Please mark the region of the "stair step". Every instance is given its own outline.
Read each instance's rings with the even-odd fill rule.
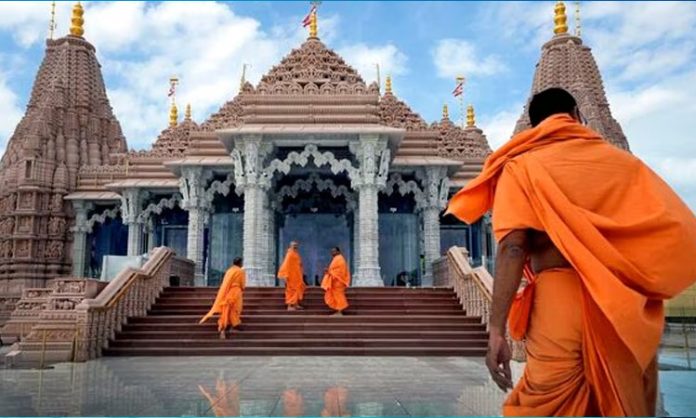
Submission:
[[[406,321],[412,323],[449,322],[481,324],[481,318],[472,316],[460,315],[399,315],[395,316],[391,315],[368,315],[335,317],[327,315],[321,315],[303,314],[296,312],[290,312],[290,313],[278,315],[242,315],[242,321],[247,324],[254,323],[348,323],[363,323],[367,322],[394,323],[400,323]],[[199,315],[155,315],[151,316],[136,318],[130,318],[127,324],[198,324],[201,318]]]
[[[485,330],[485,326],[481,324],[459,323],[449,324],[451,323],[430,322],[432,323],[420,323],[416,324],[410,323],[388,324],[390,323],[335,323],[331,324],[323,323],[314,324],[290,323],[286,324],[270,323],[251,323],[243,324],[244,330],[291,330],[302,331],[306,329],[321,330],[384,330],[388,329],[395,330],[416,330],[423,328],[430,330]],[[126,331],[138,330],[143,331],[155,331],[159,330],[176,331],[190,331],[194,328],[205,330],[216,330],[218,325],[212,320],[203,324],[194,325],[188,324],[125,324],[122,329]]]
[[[234,334],[224,340],[218,339],[120,339],[110,342],[109,348],[167,348],[171,347],[182,348],[203,348],[256,347],[260,348],[277,347],[303,347],[326,348],[336,345],[343,347],[377,347],[390,348],[397,347],[401,348],[414,347],[471,348],[469,347],[483,348],[487,347],[487,341],[479,339],[460,340],[436,339],[363,339],[347,338],[331,340],[329,344],[325,339],[309,339],[305,338],[299,339],[275,339],[271,341],[264,339],[243,339]]]
[[[233,347],[215,348],[211,347],[191,348],[183,348],[169,347],[167,348],[108,348],[104,350],[104,355],[115,356],[242,356],[246,355],[251,356],[453,356],[483,356],[486,352],[486,348],[470,348],[466,347],[456,348],[422,347],[394,348],[380,348],[326,347],[317,348],[297,347],[267,347],[263,348],[247,347]]]
[[[408,330],[404,331],[392,330],[380,330],[376,331],[356,330],[348,331],[342,330],[338,331],[332,330],[304,330],[300,332],[293,330],[286,330],[256,331],[247,329],[235,335],[235,339],[264,339],[268,340],[297,338],[298,339],[306,339],[322,338],[326,340],[334,340],[347,338],[366,339],[407,339],[411,338],[465,340],[470,339],[480,339],[487,340],[487,334],[486,330],[472,331],[450,331]],[[199,330],[184,331],[121,331],[117,333],[116,339],[135,340],[156,340],[185,339],[219,339],[218,333],[216,329]]]

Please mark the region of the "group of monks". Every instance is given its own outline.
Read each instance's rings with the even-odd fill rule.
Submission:
[[[201,319],[200,324],[205,322],[214,315],[219,315],[218,322],[218,331],[223,340],[231,326],[231,332],[235,332],[241,324],[241,315],[243,307],[243,292],[246,285],[246,278],[241,257],[234,258],[232,267],[226,272],[212,307],[208,313]],[[349,267],[339,248],[334,246],[331,250],[332,260],[325,271],[321,286],[325,293],[324,300],[327,306],[334,310],[333,316],[343,316],[343,311],[349,307],[345,292],[351,281]],[[285,302],[288,311],[304,310],[302,303],[306,287],[302,262],[299,252],[299,245],[298,241],[292,241],[276,276],[285,282]]]
[[[551,88],[534,95],[527,108],[532,127],[517,134],[488,157],[480,174],[451,199],[447,211],[466,223],[473,223],[490,211],[498,244],[486,364],[495,383],[504,391],[513,389],[502,407],[504,415],[647,416],[655,414],[657,387],[657,352],[664,325],[663,301],[672,298],[696,281],[696,217],[668,185],[635,156],[610,144],[587,125],[574,97],[562,88]],[[227,273],[211,313],[220,313],[221,337],[228,323],[239,324],[244,276],[239,259]],[[326,303],[340,315],[347,306],[344,289],[351,283],[347,265],[337,248],[332,250],[334,257],[322,281]],[[289,310],[300,309],[304,290],[301,259],[293,242],[277,276],[286,281],[286,301]],[[514,388],[510,368],[511,352],[506,336],[525,340],[527,362],[524,374]]]

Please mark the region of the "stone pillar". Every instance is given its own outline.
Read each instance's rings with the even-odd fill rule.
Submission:
[[[432,266],[435,261],[441,257],[440,222],[440,213],[444,208],[447,202],[447,196],[449,185],[446,168],[444,167],[431,166],[425,168],[425,175],[421,177],[424,184],[424,200],[422,208],[423,236],[423,252],[425,259],[425,274],[422,281],[422,286],[433,286],[433,273]]]
[[[271,201],[269,205],[268,215],[269,231],[267,238],[269,252],[268,273],[271,281],[275,284],[277,253],[276,221],[276,210],[275,203]]]
[[[268,267],[268,217],[266,213],[268,206],[268,191],[270,187],[270,180],[263,174],[263,161],[269,150],[261,142],[261,136],[255,135],[250,135],[239,139],[235,144],[235,148],[231,154],[235,167],[235,183],[244,190],[244,205],[243,260],[248,286],[272,286],[275,281],[269,280]]]
[[[210,202],[207,198],[205,191],[206,183],[210,176],[209,172],[205,171],[200,167],[186,167],[182,169],[182,176],[180,180],[180,189],[182,196],[181,208],[188,211],[187,250],[186,257],[195,263],[194,280],[195,286],[206,286],[204,262],[203,264],[205,226],[208,220],[210,209]]]
[[[142,254],[143,246],[143,233],[142,222],[139,218],[142,206],[143,196],[143,192],[139,189],[127,189],[122,191],[121,196],[121,210],[123,222],[128,228],[128,232],[127,255],[133,256]]]
[[[153,223],[152,218],[150,218],[146,226],[147,234],[147,252],[150,253],[155,247],[155,242],[154,227]]]
[[[72,270],[72,275],[75,277],[85,277],[85,273],[87,252],[87,237],[88,231],[87,220],[87,214],[92,204],[82,201],[76,200],[72,202],[75,213],[75,224],[72,230],[73,234],[72,261],[73,261]]]
[[[383,286],[379,263],[378,195],[378,191],[385,186],[390,160],[390,152],[387,148],[387,139],[374,135],[361,135],[359,142],[350,143],[350,149],[356,156],[359,162],[359,167],[350,172],[352,187],[358,191],[358,229],[359,239],[357,264],[354,283],[355,286]]]
[[[360,243],[359,220],[359,208],[356,204],[356,207],[353,212],[353,251],[352,253],[354,261],[353,265],[354,271],[358,271],[360,264],[360,260],[359,256],[360,252]],[[358,199],[358,205],[359,203],[359,197]]]

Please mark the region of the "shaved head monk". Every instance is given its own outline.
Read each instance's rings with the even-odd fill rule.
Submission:
[[[304,275],[302,261],[299,251],[299,243],[296,241],[291,241],[284,260],[278,271],[277,276],[280,280],[285,280],[285,302],[289,311],[303,309],[300,303],[303,299],[306,286],[303,279]]]
[[[343,312],[349,305],[345,293],[346,288],[350,285],[350,272],[346,261],[337,246],[331,249],[332,260],[329,266],[325,271],[321,286],[325,291],[325,302],[329,307],[335,311],[334,316],[341,316]]]
[[[241,323],[241,316],[243,305],[243,293],[246,283],[245,273],[242,267],[242,258],[238,257],[233,260],[233,266],[226,272],[211,310],[200,320],[201,324],[214,315],[219,315],[218,324],[218,330],[221,339],[225,339],[227,330],[231,325],[233,333]]]
[[[450,199],[448,212],[471,224],[491,209],[498,249],[489,328],[490,334],[486,363],[495,382],[503,391],[513,387],[509,364],[511,353],[505,338],[507,320],[511,337],[526,340],[527,360],[525,372],[504,403],[503,415],[650,416],[655,414],[657,379],[656,356],[664,324],[663,300],[673,297],[696,281],[696,220],[692,212],[654,172],[632,155],[612,145],[585,125],[574,98],[565,90],[554,88],[535,94],[528,107],[532,128],[517,134],[488,158],[480,175]],[[528,284],[517,294],[524,273]]]

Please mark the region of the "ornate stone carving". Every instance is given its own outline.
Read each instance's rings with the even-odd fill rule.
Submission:
[[[351,176],[356,175],[357,170],[352,164],[350,160],[344,159],[339,160],[330,151],[320,152],[317,146],[313,144],[307,144],[302,152],[298,153],[294,151],[290,152],[284,160],[273,159],[263,172],[263,176],[268,179],[273,177],[274,173],[279,172],[287,175],[290,171],[293,164],[302,167],[306,167],[311,156],[314,163],[318,168],[328,164],[333,175],[345,172]]]
[[[64,254],[64,246],[62,241],[53,240],[48,243],[45,253],[46,258],[53,259],[62,259]]]
[[[439,123],[433,124],[431,129],[439,131],[439,139],[437,149],[438,155],[448,158],[455,159],[462,159],[485,158],[492,152],[485,136],[481,130],[475,127],[469,127],[463,129],[455,125],[448,119],[444,119]]]
[[[182,196],[178,194],[174,194],[169,198],[163,198],[157,203],[151,203],[139,214],[138,218],[138,222],[142,223],[146,223],[154,213],[160,215],[165,208],[172,209],[176,206],[181,204]]]
[[[356,198],[354,193],[344,185],[336,185],[331,178],[323,179],[316,173],[312,173],[307,179],[299,179],[291,186],[282,186],[275,196],[278,207],[286,197],[296,198],[300,191],[308,192],[315,188],[320,191],[328,190],[331,194],[333,198],[341,197],[345,198],[348,211],[353,211],[357,206]]]
[[[61,217],[51,217],[48,224],[48,231],[49,235],[61,235],[65,232],[66,226],[66,220]]]
[[[388,93],[381,97],[379,104],[380,108],[380,116],[382,123],[388,126],[398,128],[402,128],[409,131],[424,130],[428,129],[428,125],[418,114],[414,112],[403,102],[398,99],[392,93]]]

